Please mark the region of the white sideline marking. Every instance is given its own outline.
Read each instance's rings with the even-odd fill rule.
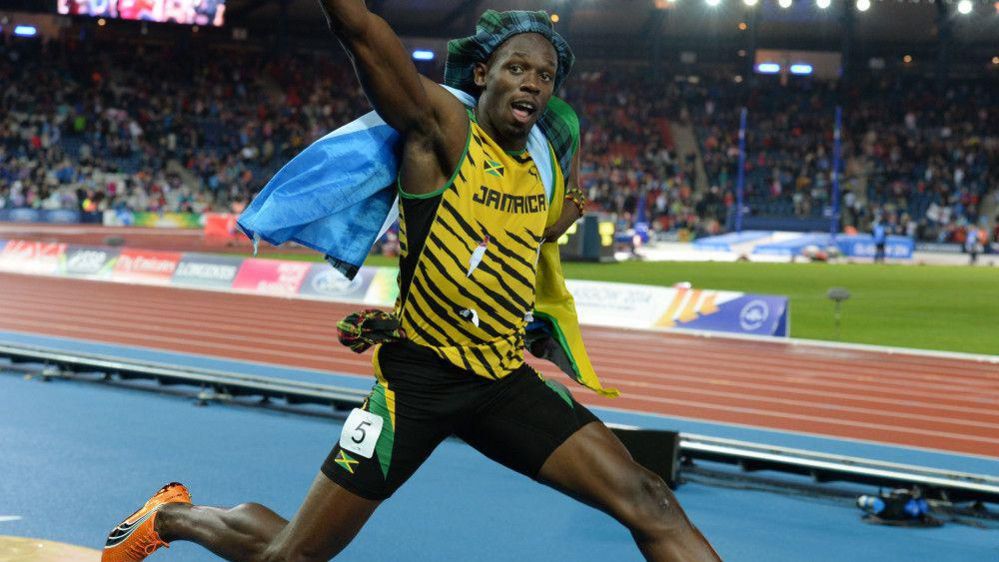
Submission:
[[[21,520],[23,518],[20,516],[9,515],[5,516],[0,516],[0,523],[5,522],[9,522]]]

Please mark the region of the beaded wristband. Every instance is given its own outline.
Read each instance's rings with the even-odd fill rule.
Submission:
[[[578,209],[580,216],[584,216],[585,212],[586,198],[582,190],[578,188],[574,188],[567,191],[565,195],[565,199],[571,201]]]

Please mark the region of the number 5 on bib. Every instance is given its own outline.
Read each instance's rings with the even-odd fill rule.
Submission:
[[[342,449],[368,459],[372,458],[378,438],[381,433],[384,421],[380,416],[355,408],[348,417],[341,433],[339,444]]]

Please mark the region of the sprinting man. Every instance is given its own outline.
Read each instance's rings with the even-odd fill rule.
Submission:
[[[377,383],[362,408],[354,411],[296,515],[288,522],[263,505],[249,503],[226,509],[191,505],[189,492],[179,483],[169,484],[109,534],[103,562],[137,562],[173,540],[192,541],[231,561],[326,561],[345,548],[379,505],[399,488],[446,437],[456,435],[495,461],[606,512],[628,528],[646,560],[681,562],[719,561],[719,557],[686,516],[663,480],[634,462],[620,441],[561,385],[545,380],[524,362],[525,330],[534,307],[536,271],[542,243],[562,233],[582,212],[576,195],[565,198],[562,220],[548,223],[551,200],[528,148],[528,137],[573,64],[571,52],[544,12],[487,12],[478,27],[492,29],[503,42],[483,51],[469,73],[479,100],[470,110],[449,91],[418,74],[404,47],[385,21],[369,12],[362,0],[320,0],[330,27],[352,57],[360,82],[378,114],[403,137],[397,188],[400,196],[400,293],[394,313],[400,337],[375,347],[373,362]]]

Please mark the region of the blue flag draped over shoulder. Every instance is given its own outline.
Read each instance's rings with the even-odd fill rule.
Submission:
[[[237,220],[239,227],[256,242],[262,239],[276,246],[291,240],[323,253],[330,264],[349,278],[354,277],[377,239],[388,229],[398,216],[396,185],[400,136],[373,111],[316,141],[279,170]],[[546,135],[539,126],[535,126],[529,138],[528,149],[538,168],[550,199],[554,190],[553,162]],[[465,92],[444,86],[466,106],[474,107],[476,99]]]
[[[285,165],[267,184],[237,220],[239,227],[256,242],[262,239],[276,246],[289,241],[293,241],[323,253],[331,264],[349,278],[354,277],[377,238],[396,218],[393,212],[396,195],[394,185],[398,170],[397,147],[401,136],[372,112],[319,139]]]

